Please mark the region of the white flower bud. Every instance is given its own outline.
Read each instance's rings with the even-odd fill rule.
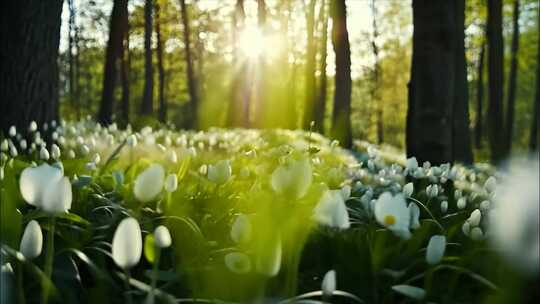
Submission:
[[[163,249],[164,248],[168,248],[171,244],[172,243],[172,239],[169,231],[167,227],[160,225],[155,229],[154,233],[154,237],[156,246]]]
[[[33,259],[37,257],[41,254],[43,242],[43,236],[41,228],[37,221],[33,220],[27,224],[25,229],[21,240],[20,247],[20,252],[28,259]]]

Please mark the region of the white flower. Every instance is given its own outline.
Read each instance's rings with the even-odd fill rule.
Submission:
[[[251,261],[248,256],[242,253],[238,252],[232,252],[225,255],[224,261],[225,259],[225,264],[226,266],[231,272],[239,274],[243,274],[247,273],[251,271]]]
[[[538,158],[534,161],[528,161],[510,169],[510,175],[504,179],[496,191],[497,195],[492,203],[492,209],[488,217],[488,235],[492,244],[503,256],[514,267],[525,275],[538,276],[540,272],[540,207],[540,197],[538,185],[540,184],[540,171]]]
[[[70,159],[74,159],[76,156],[76,155],[75,151],[71,149],[71,150],[68,151],[68,156]]]
[[[352,189],[350,185],[344,185],[341,189],[341,193],[344,200],[345,201],[346,201],[350,198]]]
[[[444,255],[445,250],[446,246],[446,237],[443,235],[435,235],[430,238],[427,248],[426,253],[426,262],[431,265],[434,265],[439,263]]]
[[[72,197],[71,183],[67,177],[63,177],[63,174],[61,170],[45,163],[38,167],[29,167],[23,170],[20,177],[19,186],[21,194],[26,202],[34,206],[42,209],[46,212],[52,214],[60,213],[68,211],[71,207]]]
[[[9,143],[7,139],[4,139],[0,145],[0,150],[6,152],[4,151],[8,151],[9,147]]]
[[[17,133],[16,128],[16,127],[12,125],[9,129],[8,134],[12,137],[16,136]]]
[[[170,150],[167,154],[167,158],[169,162],[173,163],[177,163],[178,157],[177,159],[177,154],[174,150]]]
[[[418,168],[418,162],[416,158],[415,157],[411,157],[406,160],[406,168],[411,172],[416,169]]]
[[[172,242],[172,239],[169,231],[167,227],[160,225],[154,231],[154,233],[155,245],[160,248],[166,248],[170,246]]]
[[[408,207],[410,215],[410,228],[413,229],[417,229],[420,227],[419,218],[420,214],[420,210],[418,206],[414,203],[410,203]]]
[[[54,143],[51,147],[51,156],[54,160],[58,160],[60,158],[61,154],[60,148],[55,144]]]
[[[399,236],[407,240],[410,236],[409,226],[410,224],[410,212],[402,195],[393,196],[388,192],[381,194],[377,200],[374,208],[376,220],[382,225],[386,227]]]
[[[96,165],[100,163],[101,159],[100,155],[101,154],[98,153],[94,154],[91,160],[95,165],[96,163]]]
[[[462,231],[466,236],[470,236],[471,228],[470,223],[467,221],[465,221],[462,226]]]
[[[30,125],[29,126],[29,131],[31,132],[35,132],[37,129],[37,123],[35,121],[31,121]]]
[[[479,225],[481,220],[481,213],[479,209],[475,209],[471,214],[467,221],[469,222],[471,226],[475,227]]]
[[[48,151],[45,146],[42,146],[40,150],[39,156],[40,154],[40,159],[45,160],[49,160],[50,156],[49,152]]]
[[[478,241],[483,239],[483,232],[481,228],[479,227],[475,227],[471,229],[470,234],[471,239]]]
[[[269,277],[277,276],[281,267],[282,251],[282,246],[280,234],[276,233],[271,235],[264,243],[263,250],[259,252],[256,263],[255,267],[257,272]]]
[[[4,167],[2,166],[0,166],[0,180],[1,182],[4,178]]]
[[[162,191],[165,177],[165,172],[162,166],[158,164],[153,164],[139,174],[135,180],[133,192],[137,200],[143,203],[149,202],[155,199],[158,194]]]
[[[43,236],[41,228],[37,221],[31,220],[27,225],[25,229],[21,240],[20,247],[20,252],[28,259],[32,259],[37,257],[41,254],[42,250],[43,240]]]
[[[307,158],[303,158],[298,160],[291,160],[285,164],[278,167],[273,171],[271,178],[271,185],[273,190],[277,193],[291,197],[295,199],[299,199],[305,196],[312,182],[313,176],[311,164]]]
[[[10,149],[10,155],[14,158],[18,156],[18,152],[15,146],[11,146]]]
[[[349,214],[348,216],[347,208],[344,201],[340,190],[327,190],[322,196],[314,210],[313,217],[319,224],[340,229],[346,229],[350,227]]]
[[[467,200],[466,197],[462,197],[458,199],[457,204],[457,208],[459,209],[463,209],[465,208],[467,204]]]
[[[410,182],[403,186],[403,191],[404,196],[409,197],[411,197],[414,191],[414,186],[412,182]]]
[[[251,222],[248,216],[243,214],[239,214],[236,218],[231,228],[230,235],[232,240],[237,243],[243,243],[247,242],[251,239],[252,231],[252,227]]]
[[[178,178],[176,174],[170,174],[166,177],[164,187],[167,192],[171,193],[177,190],[178,184]]]
[[[448,209],[448,201],[444,200],[446,201],[442,201],[440,207],[442,213],[446,213]]]
[[[83,156],[87,155],[90,151],[89,147],[88,146],[83,144],[83,145],[80,146],[80,151]]]
[[[497,185],[497,181],[495,177],[494,176],[490,176],[485,182],[484,184],[484,188],[489,192],[494,192]]]
[[[131,135],[127,137],[126,141],[127,145],[133,148],[134,147],[137,145],[137,137],[133,134],[131,134]]]
[[[334,270],[329,270],[324,276],[322,282],[321,287],[323,294],[323,295],[328,297],[332,295],[335,292],[336,288],[336,271]]]
[[[229,161],[227,160],[221,160],[223,161],[219,161],[214,165],[209,165],[207,171],[207,175],[209,180],[217,184],[223,184],[229,180],[232,174],[232,169]]]
[[[426,194],[431,198],[437,197],[439,190],[437,185],[435,184],[430,184],[432,185],[428,185],[426,189]]]
[[[491,208],[490,207],[491,204],[489,200],[485,200],[480,203],[480,209],[483,211],[487,211]]]
[[[138,264],[140,260],[142,252],[142,237],[139,224],[136,219],[130,217],[122,220],[118,226],[115,232],[112,243],[112,253],[113,259],[117,266],[123,269],[128,269]]]

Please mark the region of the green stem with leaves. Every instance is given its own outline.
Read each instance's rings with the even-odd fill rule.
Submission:
[[[47,249],[45,259],[45,264],[44,269],[46,278],[51,280],[53,268],[54,254],[54,239],[56,218],[50,215],[49,220],[49,231],[47,239]],[[42,303],[46,304],[48,302],[50,290],[49,286],[45,286],[43,290],[43,296]]]

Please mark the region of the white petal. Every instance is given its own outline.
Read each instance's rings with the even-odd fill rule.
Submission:
[[[148,168],[138,175],[135,180],[134,189],[134,194],[137,200],[143,203],[149,202],[155,199],[158,194],[162,191],[164,182],[165,174],[164,170],[162,166],[158,164],[151,164]]]
[[[45,163],[37,167],[29,167],[23,170],[19,182],[19,186],[21,194],[25,201],[30,204],[37,207],[41,207],[43,195],[49,184],[56,182],[62,178],[62,171]]]
[[[177,190],[178,184],[178,178],[176,174],[169,174],[166,179],[165,182],[165,190],[170,193],[171,193]]]
[[[471,226],[475,227],[479,225],[481,220],[481,213],[479,209],[475,209],[471,214],[468,220]]]
[[[71,208],[72,198],[72,194],[71,183],[67,177],[63,177],[63,178],[55,182],[51,182],[48,187],[45,191],[43,197],[42,206],[41,206],[44,211],[50,214],[54,214],[67,212]]]
[[[414,203],[410,203],[408,207],[410,215],[410,228],[412,229],[416,229],[420,227],[419,218],[420,214],[420,210],[418,206]]]
[[[230,231],[231,238],[234,242],[239,243],[243,243],[247,242],[251,239],[252,229],[251,222],[248,216],[241,214],[235,220],[231,228],[231,233]]]
[[[426,254],[426,262],[431,265],[434,265],[440,262],[444,254],[446,246],[446,237],[443,235],[435,235],[431,237],[427,247]]]
[[[113,259],[118,266],[123,269],[128,269],[138,264],[140,260],[142,252],[142,237],[139,224],[136,219],[130,217],[121,221],[115,232],[112,243],[112,253]]]
[[[410,182],[405,185],[404,184],[403,190],[403,194],[407,197],[413,196],[412,195],[414,191],[414,186],[412,182]]]
[[[298,160],[293,160],[284,165],[281,165],[274,170],[271,177],[271,186],[276,193],[288,196],[297,199],[302,198],[307,192],[312,182],[313,177],[311,164],[307,158],[305,158]]]
[[[36,220],[31,220],[27,225],[24,231],[21,241],[20,247],[20,251],[27,259],[31,259],[35,258],[41,254],[43,242],[43,236],[41,228]]]
[[[219,184],[223,184],[229,180],[232,174],[232,169],[228,160],[222,160],[213,165],[208,166],[208,179],[213,182]]]
[[[327,296],[331,296],[334,292],[336,289],[336,274],[335,270],[329,270],[325,275],[322,281],[322,285],[321,288],[323,292],[323,295]]]
[[[167,248],[171,245],[172,241],[172,239],[169,231],[167,227],[160,225],[155,229],[154,233],[155,243],[157,247],[162,248]]]
[[[315,207],[313,216],[320,224],[325,225],[331,227],[342,229],[346,229],[350,227],[349,217],[346,206],[343,200],[340,190],[331,190],[325,192],[321,198],[317,206]]]

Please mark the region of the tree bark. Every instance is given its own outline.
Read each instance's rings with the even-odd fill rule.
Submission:
[[[533,115],[531,123],[530,131],[529,144],[529,151],[533,156],[535,152],[537,158],[538,156],[539,145],[540,139],[540,78],[540,38],[538,41],[537,55],[536,76],[536,81],[535,98],[533,108]],[[540,22],[536,22],[538,23],[538,32],[540,32]]]
[[[314,130],[320,133],[324,133],[324,120],[326,109],[327,87],[327,80],[326,69],[328,32],[328,27],[327,4],[325,0],[322,0],[318,19],[321,24],[321,31],[322,35],[320,41],[320,61],[319,66],[320,76],[318,86],[318,93],[316,98],[316,102],[314,107],[315,111],[315,116],[314,120],[315,122],[315,126]]]
[[[470,130],[468,82],[467,77],[467,66],[465,54],[465,0],[455,0],[455,33],[456,37],[455,44],[455,71],[454,75],[455,79],[454,90],[453,128],[453,137],[452,141],[453,153],[453,160],[459,162],[467,164],[471,164],[473,161]]]
[[[488,38],[488,97],[489,102],[488,107],[488,137],[491,154],[491,161],[495,164],[500,163],[504,157],[504,139],[501,135],[501,130],[503,126],[503,76],[504,68],[503,64],[504,48],[502,32],[502,0],[488,0],[487,36]]]
[[[196,79],[193,64],[193,57],[191,49],[190,33],[190,29],[187,8],[184,0],[180,0],[181,6],[181,12],[184,31],[183,34],[184,38],[185,50],[185,56],[187,69],[186,69],[188,84],[188,89],[190,97],[190,105],[191,119],[189,127],[195,130],[198,126],[198,110],[199,102]]]
[[[416,157],[420,163],[428,161],[435,165],[453,161],[453,148],[452,144],[453,136],[453,117],[455,70],[455,49],[456,44],[455,25],[455,6],[454,1],[440,0],[413,0],[413,43],[411,73],[409,88],[408,108],[406,133],[407,155]]]
[[[476,93],[477,105],[476,110],[475,133],[475,145],[478,149],[482,147],[482,142],[483,122],[484,124],[483,115],[483,110],[484,88],[484,71],[485,51],[486,47],[483,41],[481,48],[478,64],[477,75],[477,89]]]
[[[130,37],[129,17],[127,13],[124,17],[125,34],[124,36],[122,57],[121,60],[121,70],[122,92],[122,104],[121,108],[122,118],[122,124],[125,128],[129,123],[130,109],[130,60],[131,62],[130,53],[129,41]]]
[[[57,60],[60,37],[61,14],[63,1],[59,0],[44,1],[36,0],[28,0],[26,1],[2,1],[0,5],[0,65],[2,69],[0,76],[0,112],[2,116],[0,123],[1,130],[6,135],[10,126],[15,125],[20,133],[24,133],[31,121],[35,121],[40,128],[44,123],[58,119],[58,89],[59,85]]]
[[[69,101],[72,107],[75,107],[75,97],[74,86],[75,88],[74,82],[75,76],[74,51],[73,53],[74,45],[75,9],[74,5],[73,0],[68,0],[69,19],[68,22],[68,48],[67,52],[68,58],[68,67],[69,73],[68,81],[69,97]]]
[[[309,0],[309,4],[306,8],[306,26],[307,36],[306,55],[305,74],[305,98],[304,105],[303,128],[307,130],[310,129],[311,122],[314,121],[315,116],[314,111],[316,86],[315,67],[316,55],[314,34],[315,12],[315,8],[316,0]]]
[[[509,157],[512,147],[512,141],[514,125],[514,119],[515,101],[516,93],[517,71],[517,55],[519,47],[519,24],[520,4],[519,0],[515,0],[513,10],[513,30],[511,46],[511,59],[508,83],[507,96],[506,120],[504,136],[505,154]]]
[[[382,100],[380,100],[379,92],[380,72],[379,53],[379,49],[377,45],[377,42],[379,35],[377,23],[377,11],[375,5],[375,0],[372,0],[371,5],[372,16],[373,20],[372,24],[373,34],[373,39],[371,43],[374,60],[373,75],[373,86],[371,91],[372,99],[376,109],[376,125],[377,141],[379,145],[383,143],[384,139],[383,111],[383,105],[381,104]]]
[[[114,91],[116,86],[117,70],[117,64],[122,54],[123,48],[123,39],[125,31],[126,31],[124,21],[128,13],[127,8],[127,4],[128,0],[115,0],[113,6],[109,23],[109,38],[106,49],[103,82],[102,97],[98,117],[98,121],[103,124],[108,124],[112,123],[112,116],[114,101]]]
[[[332,118],[332,138],[337,139],[343,147],[350,148],[352,145],[351,122],[350,118],[352,82],[351,77],[351,69],[350,48],[346,20],[346,5],[345,0],[332,0],[331,14],[332,16],[332,41],[335,54],[335,64],[336,68],[335,75],[335,88]]]
[[[140,110],[141,114],[146,115],[151,115],[153,112],[153,73],[152,50],[152,35],[153,29],[152,25],[153,19],[152,15],[153,5],[153,0],[145,0],[144,13],[144,73],[145,77],[144,84],[143,97]]]
[[[159,112],[158,119],[163,123],[167,123],[167,104],[165,98],[165,73],[163,61],[163,45],[160,26],[160,9],[159,5],[156,0],[154,3],[155,15],[155,21],[156,43],[157,41],[156,49],[158,72],[158,92]]]

